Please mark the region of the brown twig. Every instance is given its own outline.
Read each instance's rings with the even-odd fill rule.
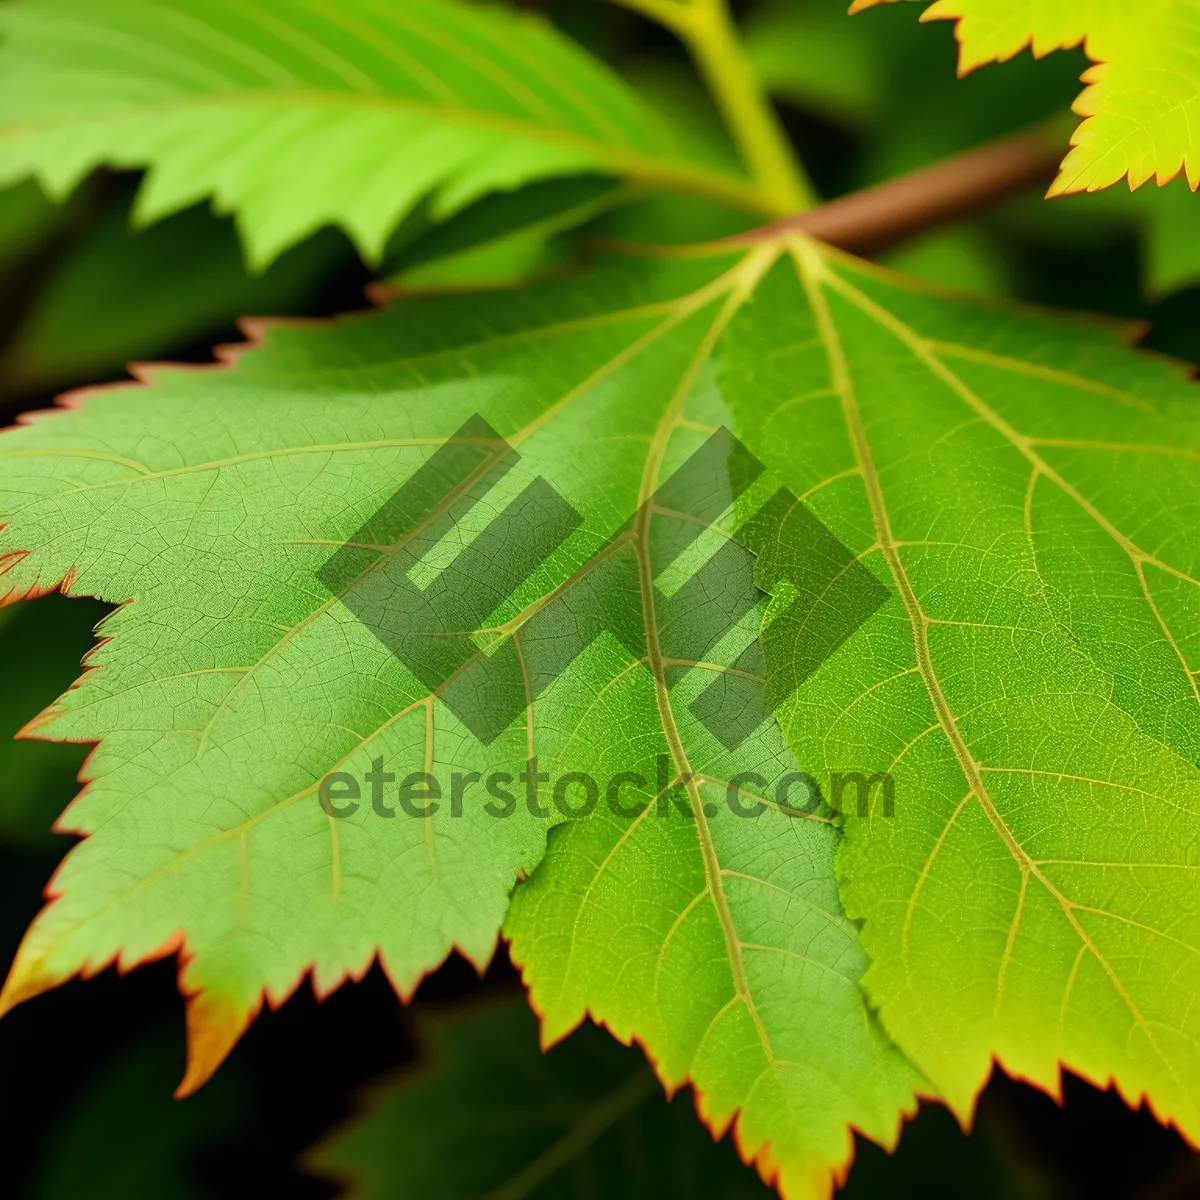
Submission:
[[[843,197],[802,213],[783,218],[733,239],[742,242],[759,242],[790,231],[800,231],[845,250],[866,254],[880,251],[927,230],[974,214],[1013,194],[1052,181],[1065,148],[1044,129],[1012,135],[902,177]]]

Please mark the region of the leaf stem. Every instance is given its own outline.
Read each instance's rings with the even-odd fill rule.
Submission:
[[[787,137],[743,49],[726,0],[614,0],[621,5],[640,12],[672,30],[685,43],[707,83],[746,164],[762,192],[764,205],[781,215],[803,211],[816,205],[818,199],[795,155]]]
[[[1063,139],[1054,125],[1045,125],[1014,134],[908,174],[845,196],[807,212],[782,219],[732,240],[751,244],[772,240],[791,232],[801,232],[845,250],[860,254],[877,253],[925,231],[969,217],[1016,193],[1043,184],[1051,183],[1063,152]]]

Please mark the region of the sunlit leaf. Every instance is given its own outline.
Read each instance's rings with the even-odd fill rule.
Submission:
[[[1200,6],[1193,0],[1018,0],[937,0],[924,12],[922,20],[956,19],[962,73],[989,62],[1007,60],[1028,47],[1037,57],[1081,44],[1094,64],[1082,77],[1087,86],[1074,104],[1074,111],[1084,118],[1050,193],[1098,190],[1126,177],[1133,188],[1153,178],[1161,185],[1183,171],[1193,191],[1200,185],[1200,69],[1194,49],[1200,42]],[[856,0],[852,12],[893,0]]]

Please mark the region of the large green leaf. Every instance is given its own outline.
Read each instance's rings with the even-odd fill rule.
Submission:
[[[486,1195],[550,1200],[590,1194],[652,1200],[672,1196],[727,1200],[766,1200],[769,1194],[740,1162],[729,1144],[716,1146],[696,1118],[685,1096],[665,1103],[658,1083],[638,1053],[620,1047],[595,1027],[584,1028],[544,1056],[539,1052],[536,1020],[519,998],[464,1011],[422,1013],[418,1025],[420,1049],[427,1062],[373,1088],[362,1115],[331,1135],[305,1157],[308,1170],[346,1186],[343,1195],[361,1200],[465,1200]]]
[[[143,221],[166,215],[211,195],[222,211],[236,212],[252,263],[262,267],[283,249],[329,222],[343,226],[369,260],[377,260],[397,222],[426,200],[437,217],[447,217],[488,191],[511,188],[541,177],[598,170],[660,187],[709,193],[757,208],[751,185],[680,138],[603,65],[535,19],[447,0],[341,0],[335,5],[306,0],[42,0],[17,0],[0,8],[0,182],[34,173],[53,194],[62,195],[98,163],[152,168],[138,207]]]
[[[1029,46],[1037,57],[1081,44],[1095,65],[1082,77],[1088,86],[1075,102],[1074,110],[1085,119],[1071,140],[1073,145],[1050,192],[1055,194],[1104,188],[1127,176],[1132,188],[1154,177],[1161,185],[1183,171],[1193,190],[1200,185],[1200,70],[1194,50],[1200,39],[1200,4],[1193,0],[1018,0],[935,0],[921,19],[956,19],[962,74],[988,62],[1007,60]],[[893,0],[856,0],[852,12]]]
[[[940,298],[799,239],[612,259],[577,277],[509,294],[415,299],[325,327],[278,328],[226,370],[153,370],[145,387],[111,388],[0,440],[0,545],[14,594],[56,582],[119,604],[91,670],[40,726],[49,736],[99,740],[88,788],[64,821],[84,833],[20,951],[3,1002],[10,1005],[75,974],[182,950],[192,1032],[191,1087],[213,1070],[263,998],[279,1004],[310,970],[320,994],[363,972],[377,953],[404,995],[456,945],[478,966],[489,960],[514,881],[525,873],[506,928],[551,1042],[590,1015],[645,1046],[668,1087],[692,1082],[711,1128],[735,1127],[740,1152],[792,1197],[825,1195],[852,1154],[851,1126],[890,1146],[916,1089],[940,1088],[964,1115],[994,1053],[1049,1087],[1059,1062],[1152,1096],[1158,1113],[1195,1132],[1194,983],[1197,911],[1189,868],[1197,823],[1195,524],[1197,419],[1189,384],[1104,329]],[[676,673],[671,641],[705,626],[706,604],[684,617],[645,598],[683,585],[656,557],[680,514],[639,505],[728,417],[805,505],[756,542],[762,582],[777,596],[765,629],[777,681],[810,651],[785,617],[804,512],[812,510],[895,595],[781,710],[791,749],[770,721],[731,751],[691,711],[712,672]],[[534,700],[486,745],[352,613],[354,570],[330,593],[317,577],[416,469],[436,458],[476,412],[520,450],[521,462],[456,527],[436,505],[413,528],[356,537],[355,571],[384,598],[479,547],[498,554],[480,530],[537,475],[571,504],[582,521],[508,599],[497,592],[468,623],[483,646],[523,663]],[[476,791],[427,820],[377,817],[366,790],[352,817],[331,820],[318,804],[319,781],[335,769],[363,776],[377,757],[394,773],[521,771],[534,754],[547,775],[639,773],[645,808],[537,815],[515,798],[506,819],[489,818]],[[829,788],[831,772],[884,769],[911,738],[917,750],[893,764],[897,815],[849,820],[842,883],[874,956],[867,989],[926,1082],[899,1056],[860,995],[865,949],[839,901],[833,861],[839,835],[827,809],[787,816],[770,784],[803,764]],[[1081,958],[1077,926],[1042,917],[1049,892],[1032,872],[1026,902],[1040,922],[1004,946],[1023,868],[1050,858],[1095,861],[1124,838],[1130,867],[1091,875],[1041,865],[1113,974],[1109,996]],[[578,602],[559,635],[598,604],[606,629],[543,691],[536,617]],[[922,863],[982,765],[1013,768],[962,809],[977,854],[948,838],[936,859],[959,874],[922,876]],[[1123,994],[1179,1038],[1170,1075],[1119,1020]],[[953,890],[954,905],[920,909],[898,961],[895,931],[916,888]],[[769,801],[754,820],[733,814],[727,781],[750,770],[733,799]],[[495,586],[481,560],[455,604]],[[1060,789],[1052,820],[1019,788]],[[741,650],[732,632],[703,661],[718,669]],[[733,632],[753,640],[761,604]],[[1133,818],[1110,797],[1146,796]],[[1049,997],[1063,1009],[1059,1026],[1041,1019]]]

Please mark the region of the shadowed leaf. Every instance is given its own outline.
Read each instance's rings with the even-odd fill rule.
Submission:
[[[374,1089],[366,1096],[363,1116],[335,1132],[305,1157],[308,1170],[346,1186],[341,1195],[354,1200],[400,1200],[430,1197],[458,1200],[483,1196],[520,1196],[540,1200],[599,1195],[641,1200],[675,1196],[723,1200],[765,1200],[769,1194],[728,1145],[716,1145],[697,1120],[686,1095],[664,1102],[660,1086],[637,1052],[623,1049],[595,1027],[584,1028],[543,1056],[538,1048],[536,1020],[519,998],[456,1014],[421,1014],[418,1027],[426,1064]]]

